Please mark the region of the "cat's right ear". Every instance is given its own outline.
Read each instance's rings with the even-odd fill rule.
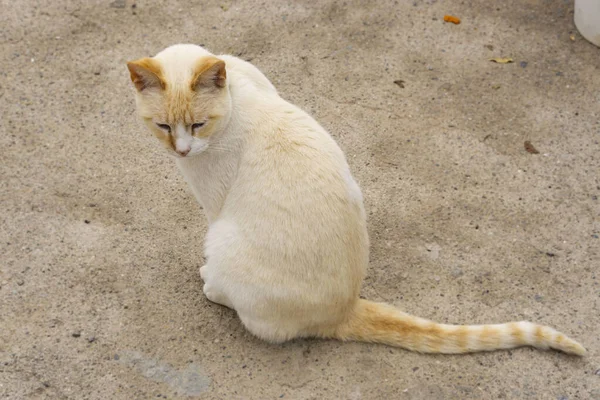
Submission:
[[[199,60],[194,68],[193,73],[191,86],[192,90],[197,90],[203,88],[222,88],[226,86],[226,69],[225,62],[213,56],[210,56]]]
[[[137,90],[141,92],[149,88],[156,88],[165,89],[165,82],[163,78],[162,70],[160,64],[155,60],[151,58],[144,58],[126,63],[130,73],[131,79]]]

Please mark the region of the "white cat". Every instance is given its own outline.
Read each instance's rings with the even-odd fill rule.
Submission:
[[[281,98],[267,78],[251,64],[231,56],[215,56],[196,45],[174,45],[153,57],[127,63],[135,88],[138,113],[175,158],[177,165],[203,208],[210,224],[205,243],[207,262],[200,270],[207,299],[236,310],[245,327],[256,336],[271,342],[280,342],[299,337],[316,337],[377,342],[428,353],[458,353],[509,348],[528,345],[544,349],[551,348],[583,356],[586,350],[578,343],[551,328],[523,321],[497,325],[463,326],[439,324],[406,314],[388,305],[359,299],[359,291],[368,261],[368,236],[361,192],[351,174],[343,153],[327,132],[308,114]]]

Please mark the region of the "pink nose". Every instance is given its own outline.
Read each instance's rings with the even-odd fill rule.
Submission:
[[[176,150],[178,154],[182,155],[180,156],[185,156],[189,153],[190,149],[188,148],[189,149],[180,150]]]

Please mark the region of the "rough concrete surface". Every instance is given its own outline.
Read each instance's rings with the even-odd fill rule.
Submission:
[[[0,345],[0,398],[18,399],[600,399],[599,220],[600,50],[582,39],[573,25],[573,2],[560,0],[457,1],[182,1],[13,1],[2,0],[0,91],[1,110]],[[153,54],[178,41],[203,44],[217,54],[230,53],[252,61],[273,81],[283,97],[312,113],[332,134],[344,150],[365,197],[372,247],[371,261],[362,294],[369,299],[389,302],[411,313],[448,323],[504,322],[525,319],[553,326],[583,343],[590,352],[584,359],[526,348],[465,356],[422,355],[380,345],[303,339],[280,345],[265,344],[246,333],[233,311],[206,301],[197,268],[202,265],[205,219],[170,159],[137,119],[125,61]],[[442,22],[445,13],[461,17],[460,26]],[[513,64],[497,64],[488,60],[493,57],[513,57]],[[530,141],[540,154],[527,153],[523,142]]]

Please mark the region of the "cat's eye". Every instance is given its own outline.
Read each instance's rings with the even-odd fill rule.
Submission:
[[[157,123],[156,125],[161,129],[166,131],[170,133],[171,131],[171,127],[167,124],[163,124]]]
[[[202,123],[194,123],[192,126],[192,130],[195,130],[200,128],[205,125],[205,122],[200,122]]]

